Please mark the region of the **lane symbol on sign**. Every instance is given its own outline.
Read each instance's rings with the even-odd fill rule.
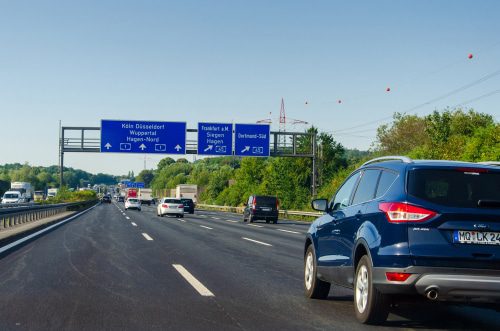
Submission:
[[[227,149],[226,150],[226,146],[216,146],[216,152],[219,153],[226,153]]]
[[[131,144],[129,143],[120,143],[120,150],[124,150],[127,151],[131,150]]]
[[[155,151],[166,151],[166,144],[155,144]]]
[[[253,147],[252,149],[252,153],[255,154],[263,154],[263,147]]]
[[[139,147],[143,152],[144,150],[144,149],[148,148],[143,144],[142,143]]]
[[[105,147],[108,151],[110,147],[111,149],[112,145],[108,142],[105,146]]]
[[[250,150],[250,146],[245,146],[245,148],[240,152],[243,153],[244,153]]]
[[[179,152],[182,148],[180,145],[176,145],[174,149],[178,150],[176,151]]]
[[[213,145],[208,145],[208,147],[204,149],[204,153],[205,152],[209,151],[213,149]]]

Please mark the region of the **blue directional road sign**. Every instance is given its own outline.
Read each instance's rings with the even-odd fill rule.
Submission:
[[[128,182],[125,184],[127,188],[145,188],[145,183],[143,182]]]
[[[235,124],[235,155],[242,156],[270,156],[270,125],[254,124]]]
[[[232,124],[222,123],[198,123],[198,155],[232,155]]]
[[[186,144],[186,122],[161,122],[137,121],[101,120],[101,152],[126,153],[147,153],[170,154],[185,154]]]

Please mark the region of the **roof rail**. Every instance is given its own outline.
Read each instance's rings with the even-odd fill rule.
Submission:
[[[499,166],[500,166],[500,161],[485,161],[483,162],[478,162],[478,164],[486,165]]]
[[[363,164],[362,167],[369,164],[383,161],[394,160],[398,160],[404,163],[411,163],[414,161],[410,158],[405,156],[385,156],[381,157],[378,157],[368,161]]]

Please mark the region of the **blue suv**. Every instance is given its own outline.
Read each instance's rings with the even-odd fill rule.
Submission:
[[[330,201],[323,199],[312,200],[312,208],[325,212],[309,228],[304,247],[304,284],[306,296],[310,298],[324,298],[328,296],[331,284],[354,289],[354,306],[357,319],[362,323],[375,324],[384,322],[387,318],[390,304],[396,302],[400,296],[416,295],[435,301],[453,301],[471,303],[488,303],[498,310],[500,299],[500,168],[497,161],[487,164],[447,161],[414,160],[400,156],[378,158],[367,162],[349,176]]]

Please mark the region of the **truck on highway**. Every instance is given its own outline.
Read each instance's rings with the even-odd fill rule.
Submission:
[[[23,202],[29,202],[33,200],[34,196],[34,191],[30,183],[26,182],[12,182],[11,185],[10,191],[16,191],[20,193],[21,197],[22,200],[23,198]]]
[[[47,191],[47,199],[52,198],[53,198],[57,195],[58,191],[58,189],[56,188],[49,188]]]
[[[34,194],[34,201],[40,201],[44,200],[45,196],[44,191],[35,191]]]
[[[138,190],[138,194],[139,200],[141,201],[141,205],[142,204],[152,205],[150,204],[155,202],[154,201],[152,195],[152,189],[148,188],[139,188]]]
[[[129,198],[138,198],[138,189],[136,188],[129,188],[125,189],[125,200],[127,200]]]
[[[197,203],[198,192],[198,188],[197,185],[193,184],[180,184],[176,186],[176,198],[180,199],[181,198],[188,198],[192,199],[194,203]]]

